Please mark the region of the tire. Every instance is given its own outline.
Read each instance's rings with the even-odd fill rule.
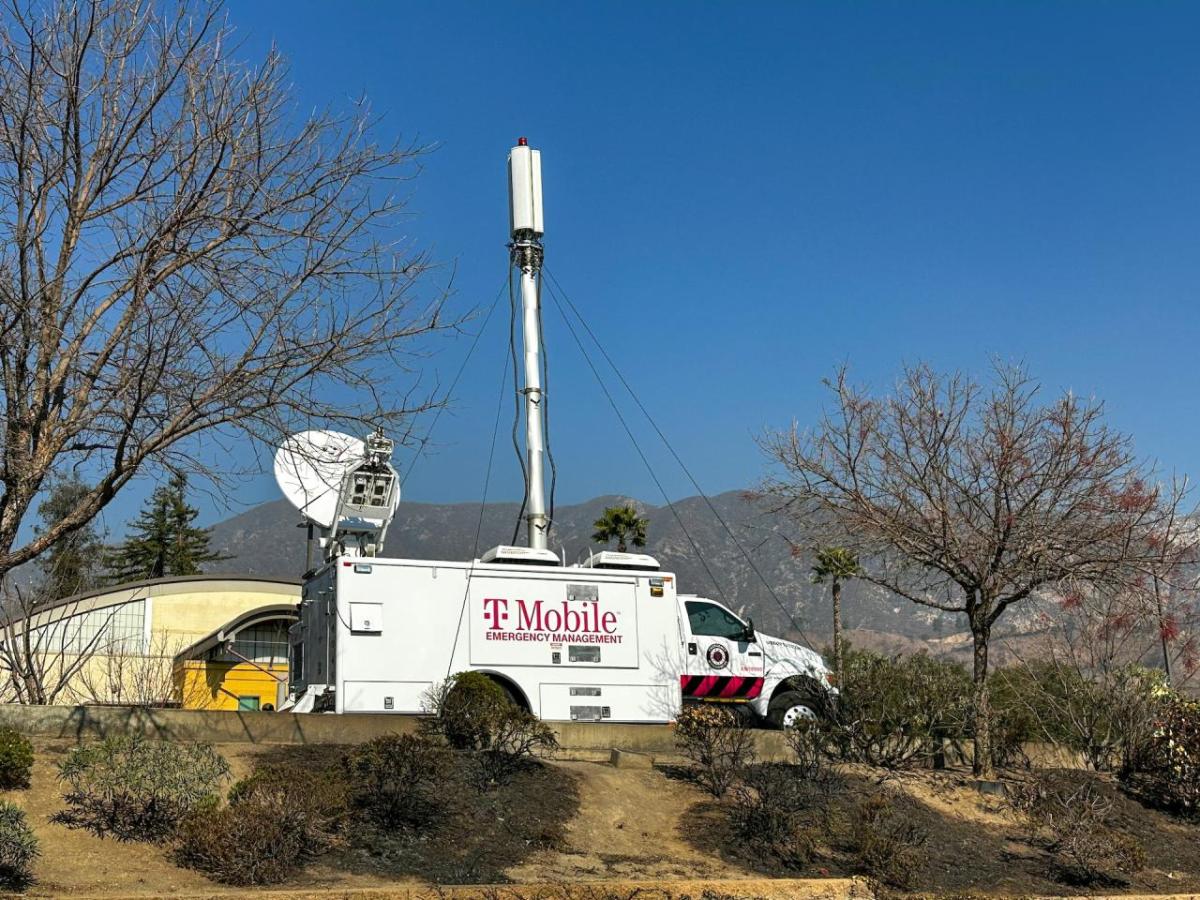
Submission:
[[[820,706],[809,694],[794,690],[783,692],[770,701],[767,719],[772,728],[782,730],[793,726],[800,720],[817,720]]]

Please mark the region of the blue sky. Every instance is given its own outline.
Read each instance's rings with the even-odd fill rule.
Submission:
[[[290,59],[299,107],[334,104],[365,92],[384,118],[382,131],[438,143],[411,191],[410,235],[456,271],[455,304],[489,304],[506,272],[506,149],[522,134],[543,151],[548,262],[708,492],[751,486],[765,464],[753,440],[764,428],[814,420],[821,398],[820,380],[842,361],[866,382],[885,387],[906,360],[986,374],[991,357],[1024,360],[1052,391],[1070,388],[1104,398],[1112,421],[1168,467],[1195,471],[1200,424],[1195,378],[1200,222],[1200,7],[1181,3],[641,3],[403,4],[263,0],[233,4],[229,13],[254,58],[273,40]],[[622,492],[657,502],[655,490],[552,308],[546,318],[560,502]],[[437,451],[420,462],[405,490],[409,500],[477,501],[480,496],[506,343],[503,316],[486,334],[435,436]],[[520,490],[505,414],[490,498],[516,499]],[[459,339],[431,360],[429,375],[449,383],[469,343]],[[672,496],[693,493],[661,448],[649,453]],[[238,492],[240,505],[278,497],[272,480],[263,477]],[[106,515],[113,528],[137,506],[132,494]],[[229,515],[205,500],[205,522]]]

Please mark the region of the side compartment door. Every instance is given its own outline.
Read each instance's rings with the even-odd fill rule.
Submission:
[[[747,624],[722,605],[706,599],[684,600],[688,633],[685,637],[687,668],[681,679],[683,698],[738,702],[756,698],[762,691],[764,670],[763,648],[753,636]]]

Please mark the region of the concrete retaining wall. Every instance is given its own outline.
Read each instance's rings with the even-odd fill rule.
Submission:
[[[405,715],[367,714],[311,714],[165,709],[107,706],[26,706],[0,703],[0,726],[8,726],[26,734],[80,742],[112,735],[138,734],[165,740],[191,740],[218,743],[307,744],[348,744],[364,742],[382,734],[415,732],[419,717]],[[675,754],[673,731],[669,726],[552,722],[563,750],[606,756],[613,748],[660,755]],[[787,747],[779,733],[763,732],[756,734],[762,759],[786,759]]]
[[[79,742],[116,734],[139,734],[164,740],[267,744],[355,744],[389,733],[413,733],[420,717],[405,715],[367,714],[302,714],[96,706],[27,706],[0,703],[0,724],[27,734]],[[659,756],[673,756],[677,753],[671,726],[560,722],[552,724],[563,749],[578,758],[607,759],[612,748]],[[1082,757],[1056,745],[1040,743],[1024,747],[1030,762],[1039,767],[1085,768]],[[791,753],[779,732],[759,731],[755,733],[759,760],[789,760]],[[970,765],[969,745],[961,758],[948,752],[948,763]]]

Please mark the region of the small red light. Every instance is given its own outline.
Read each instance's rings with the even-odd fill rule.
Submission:
[[[528,144],[527,138],[523,137],[518,137],[518,146],[527,146]]]

